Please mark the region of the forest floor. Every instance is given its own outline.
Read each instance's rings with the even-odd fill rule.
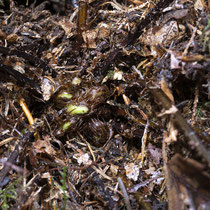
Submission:
[[[0,0],[0,18],[1,24],[0,35],[0,209],[157,209],[183,210],[188,209],[210,209],[210,140],[209,136],[210,88],[210,1],[200,0],[157,1],[141,0],[104,0],[28,1]]]

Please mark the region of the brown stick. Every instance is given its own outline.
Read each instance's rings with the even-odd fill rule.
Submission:
[[[190,141],[191,146],[195,147],[197,150],[200,156],[204,158],[207,162],[210,167],[210,156],[209,156],[207,151],[201,141],[196,134],[193,129],[189,126],[176,107],[172,104],[170,100],[161,89],[157,86],[155,86],[149,85],[148,87],[154,96],[157,101],[161,103],[161,105],[166,111],[171,109],[174,108],[173,110],[175,110],[172,114],[171,112],[171,116],[173,116],[173,122],[182,130],[185,135]]]
[[[29,140],[30,141],[33,137],[33,133],[29,131],[30,132],[25,133],[22,137],[20,143],[16,145],[14,150],[10,155],[7,161],[4,165],[3,169],[0,172],[0,188],[3,187],[4,183],[3,182],[5,178],[11,169],[11,165],[15,163],[19,154],[20,147],[21,148],[23,148]],[[10,164],[7,164],[8,163]]]
[[[80,47],[80,46],[82,42],[82,35],[83,31],[85,31],[86,24],[87,14],[87,10],[88,6],[87,1],[81,0],[79,2],[78,20],[77,23],[77,43],[79,47]]]

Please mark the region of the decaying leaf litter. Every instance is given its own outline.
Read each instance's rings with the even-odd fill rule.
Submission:
[[[42,1],[20,3],[20,1],[1,1],[0,58],[0,114],[1,163],[0,180],[0,204],[3,209],[27,209],[144,209],[208,209],[210,205],[209,182],[209,107],[210,90],[209,85],[210,18],[209,14],[210,2],[202,0],[154,1],[125,0],[121,1]]]

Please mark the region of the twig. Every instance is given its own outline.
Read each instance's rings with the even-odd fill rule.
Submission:
[[[145,150],[147,138],[149,123],[149,121],[147,121],[147,125],[146,123],[144,131],[141,141],[142,144],[141,149],[141,164],[143,167],[143,163],[145,155]]]
[[[14,130],[19,136],[23,137],[23,136],[15,127],[11,125],[7,119],[3,116],[2,116],[0,112],[0,118],[4,120],[7,124],[7,126]]]
[[[21,97],[19,100],[19,103],[28,120],[30,125],[33,127],[34,126],[34,122],[35,122],[33,117],[25,102],[24,98]],[[35,132],[34,135],[36,138],[37,139],[40,137],[38,132]]]
[[[2,187],[3,182],[5,178],[11,169],[11,164],[14,164],[16,161],[19,154],[19,149],[24,147],[27,142],[31,139],[32,139],[33,135],[33,133],[31,132],[26,132],[21,139],[20,143],[16,145],[14,150],[10,155],[7,161],[4,165],[3,169],[0,172],[0,187]]]
[[[127,191],[130,193],[135,193],[141,188],[146,186],[153,181],[163,177],[162,175],[158,175],[154,177],[145,181],[135,185]]]
[[[166,112],[172,116],[173,116],[173,122],[183,131],[186,136],[190,141],[191,146],[195,147],[197,150],[200,156],[202,156],[207,162],[210,167],[210,156],[209,156],[207,151],[201,141],[196,134],[193,129],[189,126],[176,107],[173,105],[172,104],[170,100],[161,89],[157,86],[152,86],[151,83],[148,87],[158,102],[160,102],[163,108],[166,109]],[[173,110],[170,114],[169,110]]]
[[[78,46],[81,45],[82,41],[82,35],[83,31],[85,31],[86,24],[87,14],[87,10],[88,6],[87,1],[83,0],[80,0],[79,3],[78,19],[77,26],[77,42]]]
[[[121,189],[123,193],[124,200],[126,205],[127,210],[132,210],[129,199],[126,189],[122,180],[119,176],[118,178],[118,182]]]
[[[14,137],[10,137],[5,139],[1,141],[0,142],[0,147],[14,140],[16,140],[16,138]]]
[[[24,99],[22,98],[20,98],[19,103],[26,116],[28,120],[30,125],[33,126],[34,122],[34,120],[31,113],[28,108],[26,104]]]
[[[193,28],[193,32],[191,38],[188,43],[182,55],[183,56],[187,55],[188,51],[188,50],[194,39],[196,34],[197,28],[192,26]]]
[[[104,178],[108,180],[113,181],[113,179],[111,178],[102,171],[104,170],[99,169],[95,166],[92,166],[93,169]]]
[[[195,91],[195,96],[193,108],[193,112],[192,116],[191,125],[192,127],[195,123],[195,118],[197,106],[199,97],[199,88],[197,84]]]
[[[89,150],[93,158],[94,163],[96,160],[93,150],[92,150],[91,146],[82,135],[78,132],[78,134],[82,140],[86,143]]]

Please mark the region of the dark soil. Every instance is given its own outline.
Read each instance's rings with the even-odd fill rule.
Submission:
[[[0,178],[0,204],[2,209],[126,209],[210,209],[210,175],[209,171],[210,161],[209,115],[210,107],[210,54],[210,1],[200,0],[160,1],[120,0],[73,0],[26,1],[0,0],[0,9],[0,159],[1,163]]]

